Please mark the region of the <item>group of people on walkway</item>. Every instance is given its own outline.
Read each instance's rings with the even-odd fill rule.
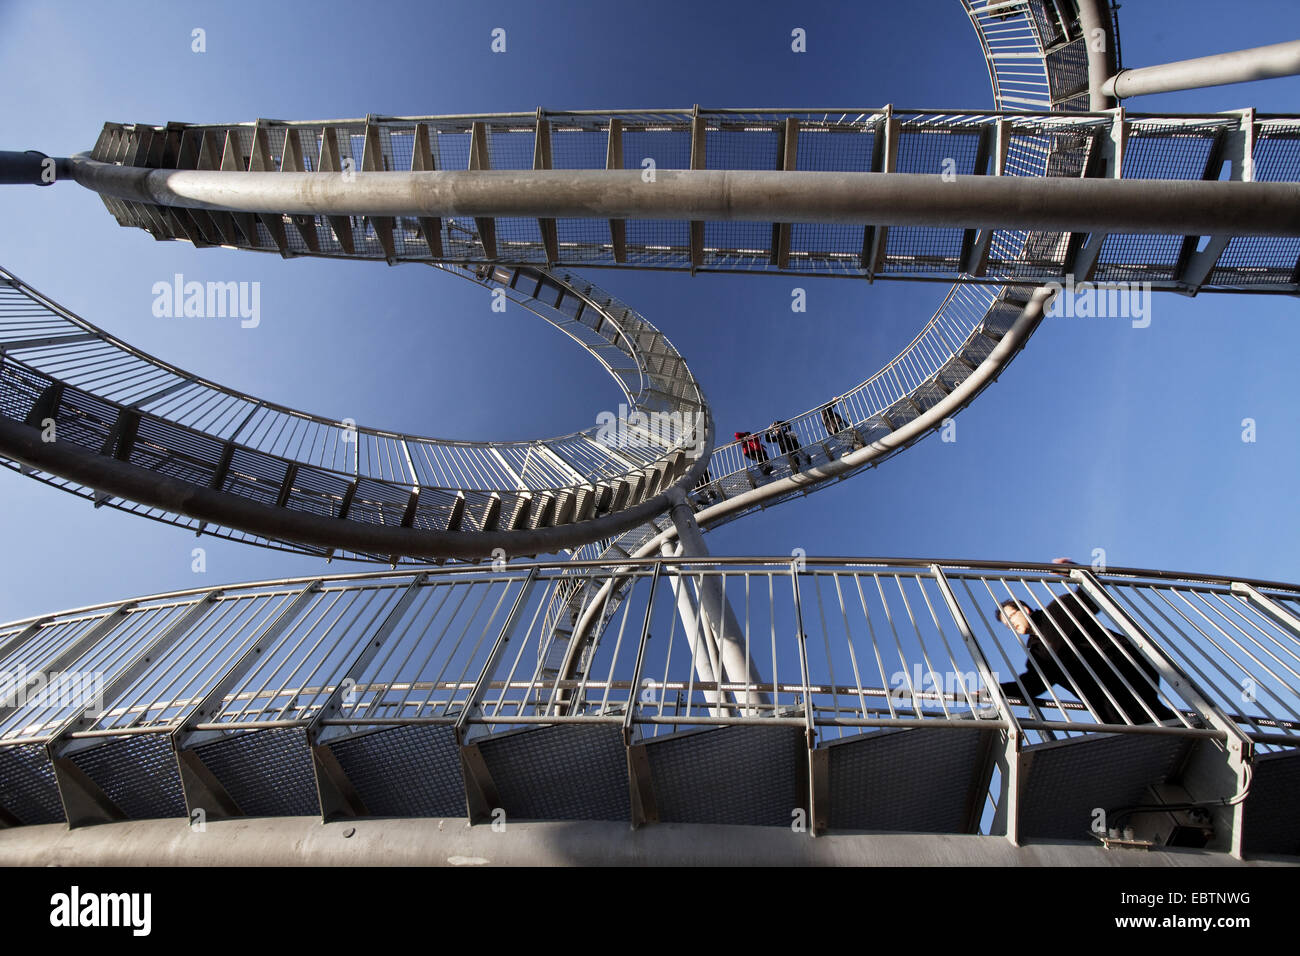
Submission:
[[[774,467],[763,442],[775,446],[778,454],[785,456],[792,471],[800,471],[812,465],[811,455],[802,450],[801,442],[788,421],[776,420],[762,433],[739,431],[734,433],[735,440],[741,444],[742,455],[757,466],[759,471],[765,476],[771,475]],[[857,431],[848,424],[835,408],[835,400],[824,405],[820,411],[821,421],[828,437],[839,439],[853,451],[865,445]]]

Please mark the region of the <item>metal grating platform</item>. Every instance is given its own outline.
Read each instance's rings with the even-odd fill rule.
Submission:
[[[24,825],[66,822],[55,780],[53,769],[43,744],[29,744],[0,749],[0,807]]]
[[[169,735],[160,734],[130,736],[72,754],[71,759],[104,793],[109,799],[131,819],[146,819],[188,816],[175,756]]]
[[[466,816],[464,783],[454,731],[451,727],[412,725],[355,736],[328,745],[363,802],[368,813],[373,816],[416,817]]]
[[[827,744],[830,801],[828,820],[832,830],[875,830],[955,833],[972,832],[972,802],[984,796],[975,792],[981,778],[980,769],[987,732],[890,730],[863,734]]]
[[[1296,796],[1300,791],[1300,752],[1286,752],[1258,756],[1255,761],[1250,793],[1244,805],[1243,849],[1246,854],[1279,854],[1300,855],[1300,817],[1296,812]]]
[[[770,727],[739,726],[675,735],[647,742],[644,746],[649,761],[655,801],[660,822],[736,824],[741,825],[791,826],[796,808],[807,809],[806,767],[808,757],[802,730],[788,726]]]
[[[233,799],[243,814],[249,816],[288,816],[319,815],[320,809],[313,769],[304,729],[292,728],[255,731],[222,739],[194,747],[196,753]]]
[[[1024,781],[1021,792],[1020,829],[1021,838],[1091,839],[1090,827],[1097,807],[1106,810],[1145,802],[1147,787],[1174,776],[1192,744],[1188,739],[1172,736],[1119,734],[1089,736],[1028,747],[1022,752]]]
[[[481,740],[478,744],[508,819],[595,820],[630,821],[626,752],[620,726],[575,725],[530,729]]]

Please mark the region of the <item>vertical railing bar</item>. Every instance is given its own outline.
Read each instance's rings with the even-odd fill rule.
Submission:
[[[492,590],[490,581],[475,581],[474,586],[483,583],[483,594],[467,619],[452,649],[435,679],[431,684],[428,693],[423,701],[417,705],[417,712],[422,712],[431,705],[433,697],[455,655],[460,652],[463,642],[472,629],[472,624],[482,609]],[[474,654],[486,633],[496,612],[504,598],[504,592],[480,637],[471,650],[454,689],[449,694],[447,703],[444,707],[442,716],[448,716],[453,702],[468,672]]]
[[[805,732],[807,745],[810,750],[815,746],[816,736],[815,713],[811,690],[809,663],[806,645],[807,639],[803,620],[797,561],[792,560],[790,564],[790,576],[794,605],[795,622],[804,699]]]
[[[1276,674],[1271,668],[1252,654],[1250,650],[1239,643],[1205,614],[1197,608],[1180,592],[1175,592],[1184,603],[1224,637],[1272,677],[1294,694],[1296,693],[1296,689],[1290,686],[1285,679]]]
[[[854,571],[854,581],[867,624],[873,652],[881,679],[881,684],[891,719],[899,719],[894,706],[894,695],[884,670],[883,663],[868,605],[865,599],[861,581],[861,573]],[[864,715],[866,711],[865,698],[862,703]]]
[[[398,678],[406,669],[417,650],[420,642],[419,638],[412,641],[403,658],[393,672],[394,676],[384,686],[377,689],[374,685],[379,683],[379,678],[415,624],[421,617],[435,595],[441,592],[437,606],[429,617],[428,622],[421,632],[420,637],[424,636],[436,621],[451,595],[462,586],[463,582],[429,582],[427,590],[421,597],[419,608],[413,609],[406,621],[400,638],[392,642],[382,661],[375,661],[372,671],[374,675],[367,690],[372,694],[367,705],[375,714],[394,705],[385,704],[386,697],[394,691]],[[421,674],[442,640],[440,634],[416,673]],[[360,708],[360,700],[353,709],[354,715]],[[398,708],[399,716],[402,705],[399,701]]]
[[[347,596],[347,591],[336,591],[332,601],[326,604],[323,593],[319,599],[320,615],[310,623],[306,621],[311,612],[307,607],[287,633],[283,634],[273,647],[267,647],[265,655],[258,662],[230,692],[237,698],[246,693],[251,686],[256,674],[276,653],[287,648],[287,655],[266,676],[258,690],[250,695],[237,712],[222,713],[223,717],[235,722],[242,719],[254,700],[258,700],[273,678],[287,662],[288,656],[297,650],[326,616]],[[293,647],[287,647],[288,639],[296,634],[300,635]]]
[[[448,593],[444,598],[444,604],[456,591],[460,591],[460,598],[425,658],[417,669],[413,671],[409,686],[403,695],[392,707],[397,715],[401,716],[406,710],[417,681],[433,659],[434,654],[441,648],[443,640],[447,638],[455,621],[466,601],[479,582],[472,580],[465,580],[447,582]],[[455,652],[455,647],[452,647],[437,676],[432,683],[435,687],[439,683],[448,663]],[[448,709],[455,693],[453,689],[449,694]],[[436,614],[431,620],[430,625],[438,618]],[[394,683],[398,682],[398,676],[394,676]],[[448,711],[444,707],[444,717]]]
[[[860,708],[859,713],[865,718],[867,712],[860,673],[853,642],[840,580],[839,572],[834,572],[832,577],[835,588],[845,630],[846,645],[849,655]]]
[[[1263,628],[1257,620],[1250,619],[1243,613],[1240,605],[1226,600],[1224,595],[1215,592],[1216,599],[1226,607],[1232,610],[1235,615],[1248,624],[1257,632],[1278,647],[1284,654],[1288,654],[1295,660],[1300,661],[1300,656],[1276,637]],[[1252,642],[1295,676],[1300,679],[1300,674],[1293,670],[1285,661],[1270,650],[1256,638],[1251,637]],[[1282,628],[1278,622],[1269,618],[1270,622],[1274,627]],[[1253,607],[1252,603],[1245,606]],[[1234,594],[1236,596],[1246,596]]]
[[[935,688],[935,695],[944,714],[944,719],[951,719],[943,691],[943,682],[939,680],[929,656],[921,629],[905,592],[902,582],[902,575],[897,575],[896,580],[903,603],[918,640],[918,646]],[[919,587],[923,590],[920,575],[916,573],[913,577]]]
[[[497,717],[501,715],[504,709],[504,702],[524,653],[529,645],[529,640],[520,640],[519,645],[510,668],[503,680],[501,690],[496,702],[492,707],[490,716]],[[540,602],[525,634],[530,635],[534,633],[538,617],[541,613],[546,602]],[[543,638],[542,631],[537,631],[539,647]],[[516,712],[516,716],[522,714],[523,703],[521,702]],[[489,716],[486,707],[483,715]]]
[[[957,678],[969,709],[974,715],[978,707],[970,695],[971,689],[966,680],[964,672],[956,660],[942,624],[930,599],[923,580],[918,576],[918,586],[952,666],[952,675]],[[948,609],[953,618],[954,624],[960,629],[965,620],[960,623],[953,613],[955,604],[949,604]],[[936,583],[946,601],[947,595],[943,586],[947,582],[939,583],[942,578],[936,578]],[[939,566],[935,565],[931,567],[932,575]],[[943,694],[946,694],[946,683]]]
[[[915,689],[912,684],[906,658],[901,645],[901,641],[885,593],[879,572],[873,572],[885,614],[895,641],[895,645],[899,656],[901,670],[908,689],[913,708],[918,719],[923,719]]]
[[[466,739],[467,728],[476,707],[482,712],[482,716],[488,716],[482,704],[492,674],[520,619],[520,613],[533,593],[540,570],[534,565],[520,582],[520,589],[485,660],[481,670],[454,726],[454,730],[457,741],[463,744]],[[484,630],[485,635],[510,590],[510,579],[506,578],[503,592]],[[534,623],[545,602],[539,603],[529,627]]]
[[[1047,680],[1033,655],[1029,653],[1027,644],[1018,633],[1008,627],[1019,648],[1026,655],[1026,666],[1034,672],[1044,684],[1047,693],[1052,699],[1055,709],[1065,716],[1065,722],[1070,722],[1067,714],[1055,694],[1052,683]],[[1046,719],[1041,710],[1034,702],[1033,696],[1028,693],[1021,681],[1017,669],[1013,666],[999,643],[999,648],[1009,668],[1021,696],[1034,719],[1041,721]],[[1024,602],[1016,598],[1004,576],[999,576],[997,580],[1002,584],[1008,598],[1022,605]],[[1001,606],[986,578],[981,578],[992,599]],[[1055,739],[1056,731],[1041,731],[1049,739]],[[982,619],[982,613],[972,599],[973,603]]]
[[[354,658],[360,647],[369,641],[379,617],[389,610],[385,601],[381,601],[366,624],[357,629],[357,636],[349,647],[345,660],[338,663],[345,664],[347,660]],[[310,686],[316,683],[321,689],[312,696],[317,697],[324,693],[325,679],[330,675],[325,675],[319,680],[315,679],[325,665],[330,655],[338,647],[337,643],[316,663],[311,671],[302,678],[302,686]],[[380,592],[376,589],[369,600],[357,611],[352,623],[354,626]],[[326,631],[299,666],[303,666],[325,639]],[[291,705],[287,703],[273,719],[285,719]],[[394,604],[400,602],[401,591],[396,588],[388,596],[395,598]],[[294,695],[295,699],[301,697],[301,689]],[[305,705],[300,701],[300,710],[306,710]]]
[[[838,687],[830,645],[823,600],[820,584],[820,575],[814,571],[811,575],[817,599],[817,603],[828,667],[830,683],[832,688]],[[838,707],[838,692],[832,689],[831,698],[834,706]],[[838,736],[843,737],[844,728],[840,725]]]
[[[1254,675],[1235,658],[1221,647],[1193,621],[1188,618],[1158,589],[1153,589],[1173,612],[1210,644],[1225,658],[1254,680]],[[1198,648],[1204,659],[1218,669],[1231,686],[1239,688],[1240,686],[1221,666],[1202,650]],[[1257,697],[1254,703],[1263,715],[1271,720],[1278,720],[1275,716]],[[1185,666],[1190,664],[1193,670],[1205,680],[1205,674],[1184,656],[1176,662]],[[1166,619],[1191,647],[1196,647],[1196,642],[1192,640],[1179,628],[1166,618]],[[1260,726],[1248,715],[1243,715],[1250,724],[1258,730]],[[1210,687],[1217,691],[1221,691],[1214,681],[1206,680]]]
[[[641,703],[640,692],[640,685],[657,587],[662,569],[662,561],[656,561],[652,573],[643,621],[637,647],[622,728],[625,745],[630,746],[632,742],[633,724],[634,717]],[[663,690],[661,687],[660,698],[660,707],[662,707]]]
[[[142,708],[138,717],[127,720],[126,727],[140,726],[148,713],[156,709],[161,713],[175,703],[179,687],[187,680],[188,664],[163,684],[169,673],[193,650],[213,649],[220,640],[221,646],[214,652],[221,655],[237,638],[239,630],[221,642],[221,637],[248,612],[252,615],[256,613],[257,607],[255,600],[249,601],[238,599],[218,600],[219,613],[204,618],[202,631],[196,627],[189,645],[174,664],[161,671],[147,683],[141,686],[135,699]],[[231,611],[235,612],[229,621],[218,631],[215,639],[210,641],[203,639],[214,630]],[[167,699],[156,689],[161,684]],[[129,688],[124,697],[124,701],[133,689]],[[147,671],[142,678],[150,675]]]

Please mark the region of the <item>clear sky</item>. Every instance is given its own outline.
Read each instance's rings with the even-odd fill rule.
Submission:
[[[976,36],[956,0],[855,3],[297,3],[45,3],[0,1],[0,79],[6,92],[6,147],[63,155],[91,148],[103,122],[208,122],[569,109],[730,107],[990,109],[993,100]],[[931,436],[879,469],[709,533],[713,553],[907,556],[1039,560],[1067,554],[1086,562],[1102,547],[1109,563],[1300,581],[1296,476],[1300,471],[1300,423],[1295,392],[1300,310],[1294,297],[1157,296],[1148,329],[1115,319],[1048,319],[1003,377],[958,417],[955,443]],[[0,264],[93,323],[174,364],[253,394],[334,418],[446,437],[479,439],[548,436],[588,427],[621,400],[611,380],[563,336],[519,308],[496,315],[481,288],[426,267],[330,262],[155,242],[142,231],[119,228],[96,196],[71,184],[0,189]],[[720,435],[758,427],[848,389],[875,371],[919,330],[945,295],[945,285],[813,278],[668,275],[592,270],[593,279],[637,308],[683,352],[713,405]],[[0,474],[0,620],[166,590],[323,572],[323,562],[203,537],[90,503],[6,470]],[[1120,15],[1124,62],[1133,67],[1300,37],[1300,6],[1291,1],[1127,0]],[[252,330],[235,320],[154,318],[152,286],[178,273],[194,280],[260,281],[262,323]],[[1300,109],[1298,78],[1130,100],[1131,112]],[[789,311],[792,287],[807,287],[808,313]],[[807,30],[807,53],[790,51],[793,28]],[[507,52],[491,52],[491,30],[506,29]],[[192,572],[192,548],[206,548],[206,573]],[[1256,420],[1256,442],[1242,442],[1242,419]],[[205,30],[206,52],[191,51],[193,29]],[[333,571],[372,569],[336,561]]]

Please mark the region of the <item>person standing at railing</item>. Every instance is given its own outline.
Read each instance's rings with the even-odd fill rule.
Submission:
[[[832,401],[823,406],[821,410],[821,420],[829,436],[843,441],[851,446],[854,450],[862,448],[864,444],[854,428],[853,430],[834,408],[836,402]]]
[[[744,457],[756,463],[764,476],[771,475],[773,469],[766,452],[758,436],[746,431],[738,431],[734,433],[736,442],[741,442],[742,453]]]
[[[801,455],[799,448],[799,441],[790,427],[789,423],[777,420],[771,424],[765,434],[765,439],[768,443],[776,445],[782,453],[786,455],[792,471],[800,471],[803,466],[802,462],[807,459],[810,466],[811,460],[805,455]]]
[[[1044,608],[1035,610],[1012,598],[1000,602],[996,618],[1020,636],[1030,635],[1025,645],[1030,659],[1023,675],[999,685],[1005,694],[1013,696],[1038,697],[1052,685],[1064,687],[1090,706],[1098,722],[1110,724],[1145,724],[1174,717],[1175,713],[1159,701],[1159,672],[1124,635],[1108,630],[1097,621],[1098,606],[1086,592],[1078,588],[1056,599]],[[1056,558],[1054,564],[1071,565],[1075,563],[1067,558]]]
[[[713,480],[707,467],[702,473],[693,490],[695,491],[702,503],[706,506],[714,502],[722,502],[723,496],[719,490],[712,485]]]

